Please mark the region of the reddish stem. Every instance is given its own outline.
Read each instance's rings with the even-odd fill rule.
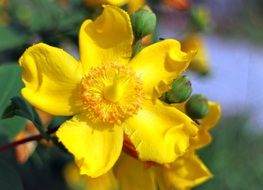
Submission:
[[[22,144],[32,141],[38,141],[42,139],[44,137],[40,134],[38,135],[31,136],[17,141],[16,141],[0,146],[0,152],[4,151],[8,149]],[[47,134],[51,134],[57,131],[58,129],[58,127],[56,128],[51,129],[46,132]]]

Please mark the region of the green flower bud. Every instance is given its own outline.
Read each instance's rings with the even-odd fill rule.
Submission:
[[[142,8],[138,10],[131,15],[131,21],[134,33],[134,35],[137,40],[142,38],[145,36],[154,32],[156,27],[156,16],[151,10],[147,10],[147,9]]]
[[[196,6],[192,8],[190,12],[190,18],[194,27],[198,30],[205,31],[209,31],[211,28],[211,16],[209,11],[206,7],[202,6]]]
[[[193,119],[201,119],[205,117],[208,113],[209,106],[208,105],[208,101],[206,97],[200,94],[194,94],[196,95],[192,95],[190,99],[187,102],[185,106],[186,111],[187,115]]]
[[[164,99],[165,102],[170,103],[180,103],[186,101],[190,96],[192,92],[191,82],[190,81],[189,77],[185,76],[181,76],[179,77],[173,81],[171,85],[171,89],[164,94],[164,95],[165,96],[160,99]]]

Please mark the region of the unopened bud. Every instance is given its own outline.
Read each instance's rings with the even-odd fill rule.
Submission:
[[[206,7],[202,6],[197,6],[193,7],[190,13],[190,17],[193,24],[196,28],[197,29],[203,31],[209,31],[211,28],[211,16],[209,11]]]
[[[181,76],[179,77],[173,81],[171,85],[171,89],[165,93],[161,99],[168,103],[180,103],[186,101],[190,96],[192,92],[192,90],[191,83],[189,77],[185,76]]]
[[[194,96],[193,94],[187,102],[185,106],[186,111],[187,115],[193,119],[200,119],[204,118],[208,113],[208,109],[209,107],[208,105],[208,101],[206,97],[200,94],[195,94]]]
[[[140,39],[147,35],[151,34],[155,31],[156,25],[156,16],[151,10],[143,8],[142,8],[138,10],[131,15],[131,20],[135,38],[138,39]]]

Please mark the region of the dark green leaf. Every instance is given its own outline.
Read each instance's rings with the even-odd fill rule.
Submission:
[[[23,86],[22,82],[21,81],[21,70],[17,63],[13,63],[15,64],[7,64],[0,66],[0,87],[1,91],[0,96],[0,114],[1,116],[4,110],[4,109],[8,104],[11,97],[16,96],[20,94],[20,90]],[[13,139],[17,133],[24,129],[26,122],[26,120],[21,118],[15,117],[10,119],[0,120],[0,135],[2,135],[6,136],[9,140],[13,140]]]
[[[18,46],[20,46],[26,43],[26,37],[20,33],[18,33],[14,30],[9,27],[0,27],[0,52],[6,50],[8,50],[14,48]]]
[[[31,121],[36,126],[42,136],[49,140],[49,136],[45,133],[44,127],[37,113],[34,108],[30,105],[22,98],[18,96],[15,97],[11,98],[11,103],[4,111],[2,115],[3,120],[4,119],[16,116],[19,116],[27,119]]]
[[[14,168],[6,162],[2,160],[0,160],[0,189],[3,190],[22,190],[24,189],[20,177]]]

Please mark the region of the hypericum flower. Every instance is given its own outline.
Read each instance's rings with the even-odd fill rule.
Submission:
[[[131,0],[84,0],[87,5],[92,6],[100,5],[104,4],[108,4],[117,6],[121,6],[129,2]]]
[[[195,150],[203,147],[211,142],[212,138],[208,130],[215,126],[219,119],[221,114],[221,112],[219,104],[209,101],[209,110],[207,116],[202,119],[198,120],[200,128],[197,135],[190,140],[191,144],[188,152],[177,159],[173,162],[167,165],[154,165],[150,168],[146,168],[144,163],[124,154],[120,158],[116,164],[113,169],[117,180],[121,189],[126,189],[130,190],[141,189],[156,190],[158,189],[163,190],[174,189],[179,190],[183,190],[190,189],[210,179],[212,175],[209,170],[195,154]],[[185,112],[184,106],[185,102],[180,104],[174,104],[177,108],[183,112]]]
[[[212,175],[208,169],[198,157],[194,152],[189,152],[176,160],[167,167],[159,165],[154,165],[150,167],[146,167],[144,163],[129,156],[125,154],[122,154],[113,169],[102,176],[96,178],[92,178],[85,176],[79,174],[78,170],[75,165],[71,164],[68,165],[65,170],[64,175],[67,183],[72,190],[82,187],[82,189],[97,190],[114,190],[118,189],[129,190],[136,190],[140,189],[151,190],[184,190],[188,190],[206,181],[212,177]]]
[[[70,190],[118,190],[118,183],[116,178],[114,175],[113,171],[111,170],[105,174],[97,178],[92,178],[86,175],[80,175],[79,170],[76,165],[72,162],[68,164],[67,164],[63,171],[64,176],[66,184],[67,184]]]
[[[76,167],[72,164],[67,166],[64,174],[68,185],[73,189],[82,185],[83,189],[96,190],[100,189],[105,190],[114,190],[118,189],[133,190],[141,189],[154,190],[160,189],[161,190],[168,190],[172,189],[179,190],[188,190],[210,179],[213,176],[209,170],[198,157],[195,153],[194,149],[199,148],[210,142],[206,141],[211,138],[208,129],[215,126],[220,116],[220,106],[214,102],[209,102],[209,113],[204,119],[199,120],[201,129],[198,138],[196,138],[190,151],[180,157],[173,162],[165,165],[157,164],[150,164],[149,168],[147,162],[143,162],[135,159],[123,153],[118,160],[113,169],[102,176],[97,178],[91,178],[84,176],[80,176]],[[179,108],[183,111],[184,104],[180,104]]]
[[[196,49],[198,50],[196,55],[191,62],[189,68],[187,69],[189,69],[200,74],[208,74],[210,71],[206,50],[201,37],[197,35],[189,35],[182,43],[182,49],[185,51],[189,51],[192,49]]]
[[[193,152],[186,154],[178,159],[170,165],[170,168],[157,168],[158,171],[156,171],[157,175],[157,180],[159,185],[159,189],[162,190],[176,189],[177,190],[189,190],[194,187],[199,185],[212,178],[212,175],[210,171],[198,157],[194,152]]]
[[[87,174],[92,177],[97,177],[107,172],[114,164],[121,153],[123,141],[123,131],[133,144],[140,160],[149,160],[159,163],[172,162],[189,148],[189,139],[197,134],[198,128],[190,118],[175,108],[159,101],[159,98],[171,80],[181,74],[187,67],[194,53],[180,51],[180,42],[170,39],[154,44],[145,48],[131,60],[132,46],[134,38],[129,16],[126,12],[116,7],[106,5],[102,14],[95,21],[87,20],[82,24],[80,31],[80,61],[78,61],[62,50],[42,43],[34,45],[26,50],[18,62],[23,68],[23,81],[25,85],[21,92],[25,99],[37,108],[54,115],[74,115],[74,117],[61,125],[56,134],[58,138],[74,156],[77,164],[80,168],[81,174]]]

